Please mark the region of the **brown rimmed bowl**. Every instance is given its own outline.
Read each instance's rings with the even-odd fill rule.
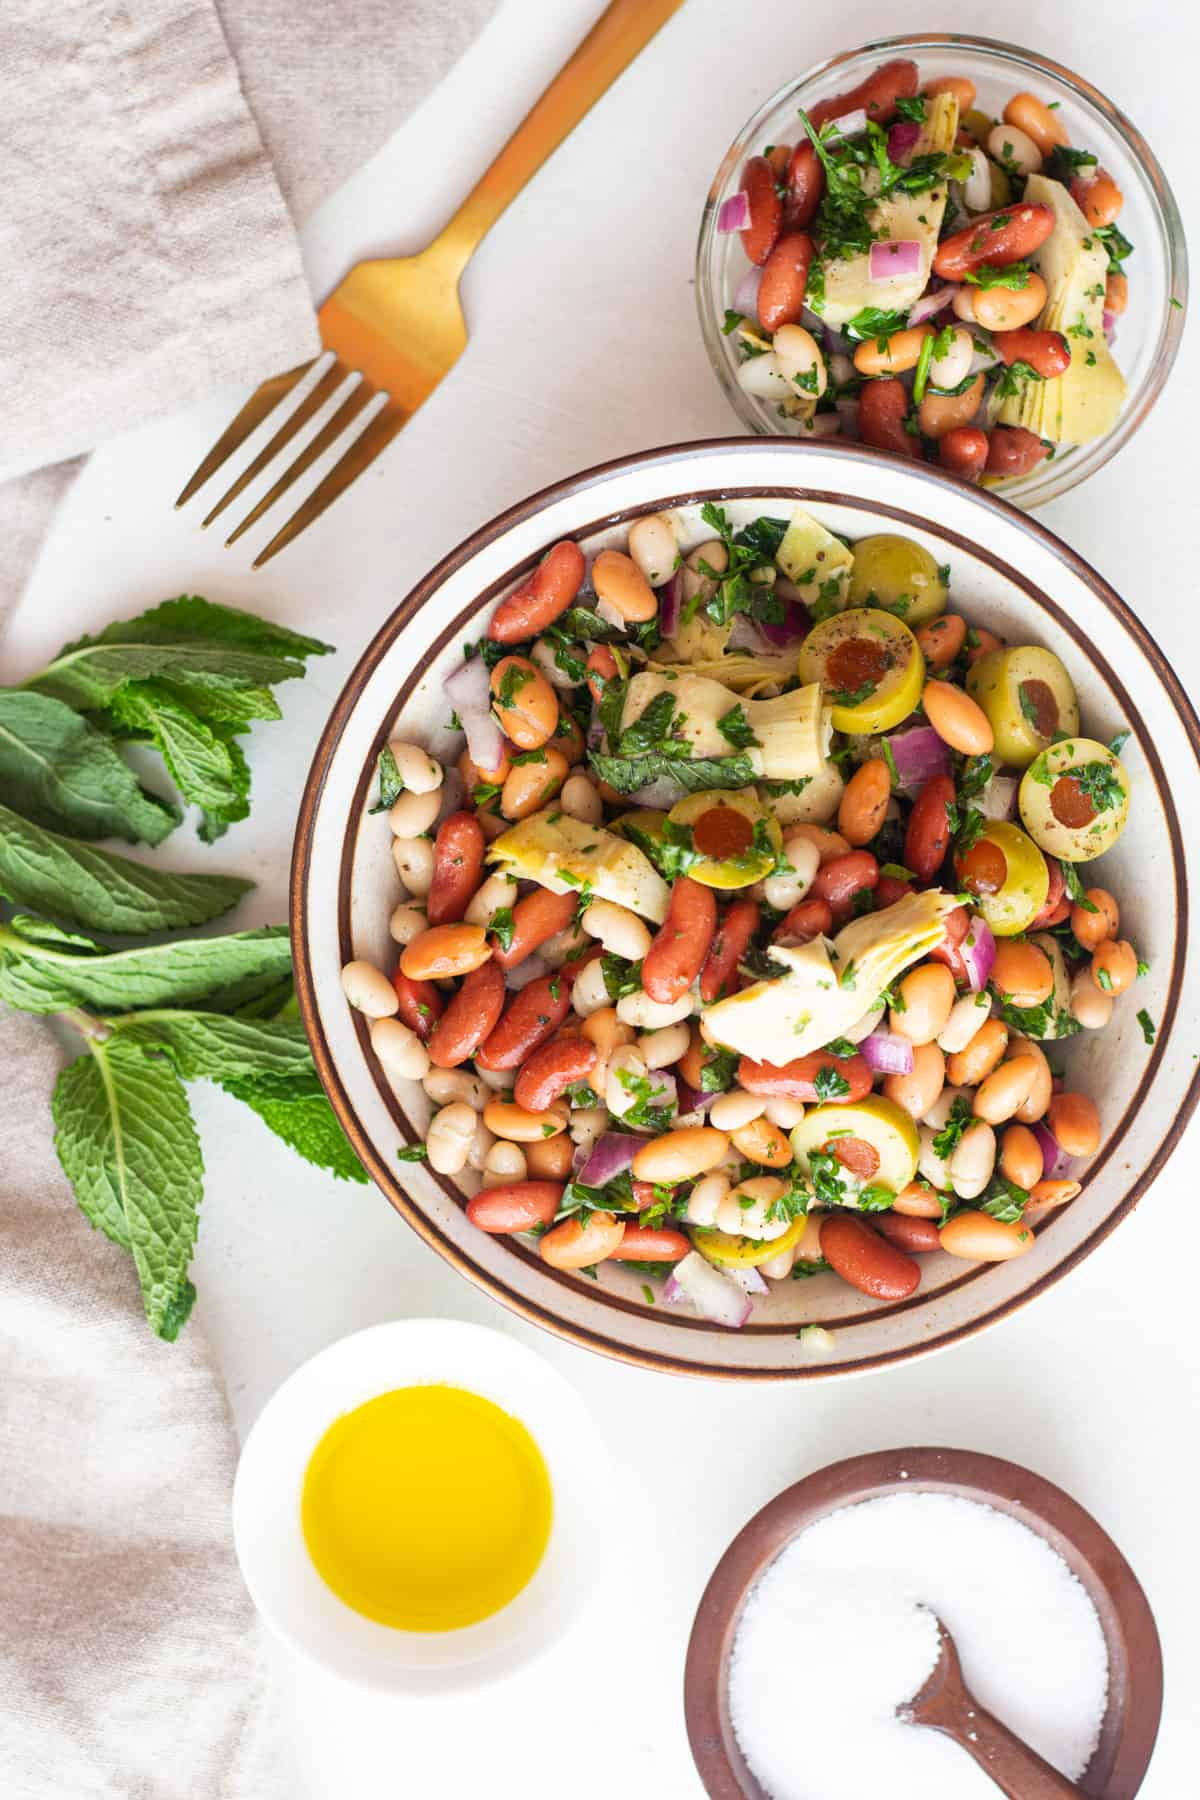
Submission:
[[[293,867],[291,909],[299,1001],[321,1078],[357,1153],[398,1212],[453,1265],[511,1309],[577,1343],[654,1369],[746,1379],[815,1378],[876,1368],[955,1343],[1024,1304],[1067,1273],[1121,1221],[1160,1170],[1196,1103],[1200,1080],[1190,1028],[1200,1011],[1200,959],[1187,959],[1190,854],[1181,823],[1200,817],[1200,728],[1177,677],[1136,615],[1085,561],[1007,502],[860,446],[739,438],[654,450],[569,477],[484,525],[422,580],[388,618],[348,679],[319,743],[301,805]],[[830,1275],[775,1284],[741,1332],[645,1300],[640,1274],[604,1263],[596,1279],[549,1269],[528,1242],[484,1235],[468,1224],[458,1183],[396,1156],[424,1135],[431,1107],[418,1084],[389,1081],[371,1053],[363,1021],[343,999],[339,970],[354,955],[391,970],[398,955],[387,928],[398,894],[385,816],[370,814],[378,752],[397,730],[452,762],[462,740],[450,734],[444,685],[467,641],[480,637],[491,608],[564,535],[593,549],[624,542],[629,521],[650,511],[674,510],[688,546],[711,534],[698,515],[707,499],[726,505],[735,523],[800,503],[850,538],[883,530],[910,534],[951,567],[955,605],[1012,642],[1040,642],[1061,654],[1078,688],[1085,730],[1103,741],[1129,728],[1124,757],[1134,785],[1129,823],[1119,845],[1095,864],[1095,879],[1119,896],[1123,930],[1151,966],[1104,1032],[1073,1037],[1063,1051],[1069,1081],[1097,1100],[1106,1134],[1079,1198],[1041,1225],[1031,1252],[1007,1264],[970,1265],[941,1254],[923,1259],[921,1288],[905,1303],[872,1302]],[[1143,1008],[1156,1023],[1156,1041],[1148,1047],[1136,1016]],[[822,1338],[798,1335],[811,1324],[833,1333],[832,1353]]]
[[[1077,1786],[1093,1800],[1133,1800],[1150,1765],[1162,1708],[1163,1676],[1160,1640],[1147,1598],[1128,1562],[1098,1522],[1063,1490],[1021,1465],[980,1453],[940,1448],[910,1448],[863,1455],[825,1467],[779,1494],[750,1520],[723,1554],[701,1598],[689,1644],[683,1685],[687,1731],[697,1769],[711,1800],[767,1800],[766,1792],[746,1764],[729,1720],[728,1662],[745,1602],[766,1568],[797,1536],[828,1514],[846,1506],[899,1493],[934,1493],[985,1503],[1034,1530],[1056,1550],[1087,1591],[1097,1611],[1109,1654],[1109,1697],[1099,1743]]]

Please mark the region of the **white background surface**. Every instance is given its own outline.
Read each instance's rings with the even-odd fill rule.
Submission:
[[[885,1446],[943,1442],[1022,1460],[1071,1491],[1116,1536],[1148,1590],[1164,1640],[1168,1699],[1146,1800],[1181,1800],[1197,1791],[1200,1743],[1196,1544],[1198,1337],[1195,1166],[1200,1137],[1194,1129],[1135,1215],[1066,1282],[1010,1320],[946,1355],[850,1383],[742,1388],[642,1373],[568,1347],[508,1316],[422,1247],[374,1189],[334,1184],[297,1161],[234,1102],[196,1088],[209,1177],[197,1261],[198,1317],[215,1340],[242,1430],[288,1371],[335,1336],[388,1317],[431,1313],[487,1321],[538,1347],[575,1385],[613,1447],[623,1505],[596,1523],[597,1546],[612,1545],[614,1573],[553,1664],[472,1698],[418,1704],[361,1696],[278,1658],[303,1792],[320,1800],[641,1797],[688,1800],[700,1794],[684,1738],[680,1692],[685,1641],[703,1583],[732,1533],[781,1487],[833,1459]],[[183,590],[250,606],[340,646],[284,697],[286,722],[254,733],[254,816],[208,852],[182,831],[169,848],[175,863],[240,870],[261,884],[239,923],[283,920],[292,822],[313,742],[344,676],[370,634],[429,565],[498,509],[560,475],[628,450],[735,430],[703,355],[692,308],[692,261],[700,204],[713,169],[742,120],[792,71],[873,36],[942,24],[1027,44],[1078,68],[1121,104],[1149,136],[1195,223],[1197,13],[1159,0],[1135,13],[1108,0],[1069,7],[1017,0],[1000,13],[968,0],[940,18],[921,6],[691,0],[501,221],[469,270],[463,294],[473,339],[461,364],[382,460],[301,542],[256,576],[247,568],[264,526],[231,553],[171,505],[179,486],[243,397],[229,394],[95,456],[66,506],[0,661],[0,679],[17,679],[69,636]],[[446,217],[600,8],[591,0],[506,0],[483,39],[391,145],[324,209],[304,236],[315,291],[322,293],[361,255],[418,249]],[[1144,430],[1105,472],[1040,514],[1100,569],[1145,617],[1190,686],[1200,668],[1195,609],[1196,335],[1193,329],[1171,386]]]

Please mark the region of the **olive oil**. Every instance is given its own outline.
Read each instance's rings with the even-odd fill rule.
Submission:
[[[552,1489],[545,1461],[526,1427],[491,1401],[455,1385],[427,1384],[392,1390],[339,1417],[319,1441],[307,1468],[301,1498],[301,1524],[308,1551],[321,1578],[346,1605],[378,1623],[407,1631],[449,1631],[473,1624],[501,1610],[528,1584],[544,1556],[552,1520]]]

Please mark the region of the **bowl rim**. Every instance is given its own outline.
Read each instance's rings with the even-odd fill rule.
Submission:
[[[886,1367],[964,1340],[1014,1312],[1063,1278],[1125,1219],[1169,1158],[1200,1100],[1200,1062],[1196,1065],[1175,1115],[1117,1204],[1082,1242],[1022,1292],[997,1301],[978,1317],[950,1327],[933,1340],[880,1351],[847,1369],[814,1361],[783,1368],[749,1368],[714,1365],[655,1348],[645,1348],[562,1316],[548,1304],[520,1293],[466,1255],[408,1194],[374,1147],[340,1071],[321,1022],[308,928],[308,906],[315,821],[328,772],[365,684],[408,623],[456,570],[484,547],[552,505],[631,470],[648,471],[694,455],[835,455],[895,472],[898,467],[940,489],[943,479],[931,465],[900,465],[887,453],[849,442],[808,444],[789,439],[722,437],[667,445],[612,459],[559,479],[498,513],[451,550],[407,594],[379,628],[347,678],[318,741],[301,798],[292,859],[289,908],[298,1006],[322,1085],[355,1152],[391,1204],[414,1230],[458,1271],[511,1311],[571,1342],[637,1366],[679,1374],[734,1380],[833,1379]],[[1200,719],[1156,640],[1116,592],[1079,553],[1020,508],[998,495],[968,489],[972,502],[997,512],[1067,565],[1137,643],[1173,705],[1200,766]],[[1177,892],[1176,968],[1186,945],[1189,907],[1181,834],[1167,798]],[[1177,1010],[1178,992],[1172,990],[1146,1080],[1156,1072]],[[862,499],[832,494],[796,478],[796,494],[863,505]],[[1122,1128],[1141,1099],[1136,1095],[1123,1115]],[[773,483],[766,477],[761,489],[740,489],[745,493],[769,492]],[[371,776],[366,765],[359,782],[363,794]],[[625,1303],[617,1296],[608,1296],[616,1315]],[[345,918],[348,898],[343,891],[339,911]],[[612,522],[605,514],[590,531]],[[456,620],[447,629],[451,637],[461,629]],[[732,491],[718,480],[712,491]],[[345,856],[338,879],[344,888]],[[344,830],[355,829],[352,813]]]
[[[750,1772],[731,1729],[726,1668],[745,1601],[764,1570],[799,1533],[839,1508],[898,1493],[941,1493],[983,1502],[1037,1531],[1065,1560],[1096,1606],[1109,1655],[1109,1695],[1099,1743],[1080,1781],[1081,1792],[1098,1800],[1133,1800],[1150,1766],[1162,1712],[1163,1674],[1161,1643],[1150,1603],[1132,1567],[1098,1520],[1067,1492],[1028,1467],[981,1452],[944,1447],[922,1446],[867,1453],[824,1466],[776,1495],[743,1526],[721,1555],[700,1599],[689,1640],[684,1672],[684,1711],[689,1742],[700,1779],[712,1800],[765,1800],[764,1791]]]
[[[1018,503],[1034,509],[1086,481],[1122,450],[1149,416],[1174,365],[1182,338],[1189,288],[1187,243],[1181,212],[1171,184],[1145,136],[1124,111],[1091,82],[1054,58],[1007,41],[968,33],[917,32],[875,39],[828,57],[791,78],[772,93],[740,127],[715,172],[702,209],[695,258],[695,296],[702,340],[719,387],[742,422],[757,435],[771,436],[756,403],[731,380],[717,317],[717,296],[711,280],[710,259],[715,238],[715,216],[722,188],[739,163],[749,142],[771,114],[790,97],[864,56],[959,48],[993,62],[1004,60],[1058,81],[1098,114],[1123,142],[1132,160],[1140,166],[1157,208],[1168,278],[1168,299],[1178,299],[1179,306],[1165,305],[1147,381],[1135,400],[1129,396],[1114,429],[1101,441],[1105,452],[1094,465],[1072,475],[1070,458],[1038,466],[1057,471]],[[962,479],[942,471],[945,479]]]

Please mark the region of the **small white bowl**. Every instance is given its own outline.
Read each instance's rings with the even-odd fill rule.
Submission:
[[[604,1563],[594,1523],[608,1514],[611,1480],[608,1454],[578,1394],[530,1350],[494,1330],[449,1319],[418,1319],[384,1323],[337,1341],[295,1371],[267,1403],[244,1444],[234,1488],[232,1514],[236,1550],[246,1586],[266,1623],[300,1655],[353,1683],[386,1691],[443,1692],[480,1685],[535,1658],[563,1634],[594,1586]],[[345,1605],[321,1579],[308,1553],[301,1530],[301,1493],[306,1467],[322,1435],[340,1415],[396,1387],[432,1382],[458,1386],[489,1399],[523,1422],[540,1448],[551,1478],[554,1514],[545,1556],[529,1583],[504,1609],[475,1625],[445,1632],[408,1632],[376,1623]]]

